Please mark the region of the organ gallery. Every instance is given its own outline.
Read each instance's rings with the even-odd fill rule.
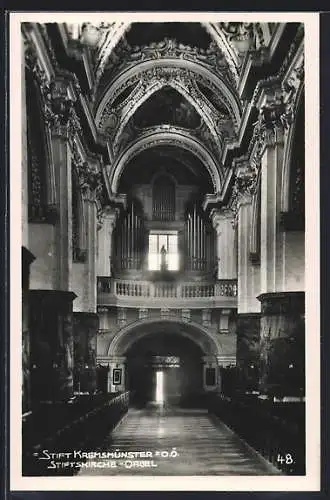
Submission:
[[[22,375],[22,407],[25,453],[32,456],[35,443],[46,438],[40,422],[49,418],[50,440],[59,432],[60,421],[77,430],[69,435],[74,449],[82,434],[74,422],[85,418],[86,429],[99,429],[86,438],[91,450],[110,432],[103,422],[110,421],[113,428],[130,409],[171,412],[201,409],[216,414],[265,457],[274,469],[289,474],[304,473],[305,322],[305,208],[304,25],[297,22],[150,23],[117,21],[95,23],[21,23],[22,116]],[[284,430],[270,453],[257,439],[251,442],[235,415],[243,414],[262,419],[267,404],[268,430],[282,411]],[[291,432],[292,448],[297,456],[295,467],[275,462]],[[39,464],[26,461],[26,474],[40,474]]]

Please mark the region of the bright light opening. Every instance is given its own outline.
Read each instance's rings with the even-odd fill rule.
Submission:
[[[156,392],[155,397],[156,403],[161,404],[163,404],[164,400],[163,383],[164,381],[163,376],[163,372],[161,371],[157,371],[156,374]]]
[[[161,270],[162,262],[162,258],[165,261],[166,267],[169,271],[175,271],[179,269],[178,239],[177,231],[167,232],[155,232],[151,231],[149,235],[149,242],[148,269],[154,271]],[[164,254],[162,257],[162,249],[164,249]]]

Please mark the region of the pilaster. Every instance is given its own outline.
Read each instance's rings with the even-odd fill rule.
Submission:
[[[216,246],[217,250],[217,260],[218,264],[217,275],[218,279],[237,279],[237,253],[235,233],[236,230],[233,224],[234,215],[233,211],[226,209],[214,209],[211,213],[212,223],[216,232],[217,244]]]
[[[259,292],[259,270],[258,266],[253,265],[250,258],[252,218],[252,204],[256,192],[257,172],[255,165],[250,162],[247,157],[240,157],[235,162],[235,170],[236,174],[230,206],[235,214],[235,225],[237,226],[238,266],[238,313],[256,312],[260,311],[260,305],[256,298]]]
[[[102,211],[102,224],[98,231],[98,251],[97,272],[98,276],[112,276],[112,269],[113,261],[112,263],[113,251],[113,231],[115,227],[118,213],[116,209],[109,206],[105,206]]]
[[[286,113],[287,109],[283,99],[283,93],[276,78],[260,93],[259,99],[256,100],[256,105],[259,109],[259,117],[253,135],[258,139],[261,177],[261,201],[260,256],[260,293],[283,291],[285,279],[283,268],[283,234],[280,229],[281,193],[285,135],[288,124]]]
[[[57,259],[56,282],[56,288],[60,290],[70,290],[72,281],[72,218],[70,217],[72,204],[72,181],[71,183],[72,154],[69,142],[72,124],[74,115],[73,110],[73,102],[70,95],[68,83],[63,80],[53,81],[51,88],[49,107],[49,112],[46,116],[46,120],[51,131],[53,160],[55,173],[56,195],[59,209],[58,220],[56,227],[56,253]]]

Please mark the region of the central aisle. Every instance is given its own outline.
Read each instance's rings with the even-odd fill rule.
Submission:
[[[87,461],[86,466],[80,470],[79,475],[171,475],[271,475],[281,473],[247,445],[232,431],[224,424],[204,410],[168,409],[130,409],[128,413],[109,437],[97,451],[106,453],[102,457]],[[128,451],[137,452],[138,456],[125,455]],[[117,452],[116,457],[112,454]]]

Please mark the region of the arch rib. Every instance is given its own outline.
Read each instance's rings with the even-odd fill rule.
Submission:
[[[127,163],[134,157],[144,150],[163,145],[174,145],[189,151],[202,161],[207,169],[212,181],[215,192],[219,192],[221,188],[222,173],[218,168],[216,163],[213,157],[207,149],[196,139],[180,131],[169,130],[168,126],[159,127],[160,131],[149,133],[141,137],[126,149],[112,167],[110,173],[110,185],[113,193],[117,193],[120,177]]]

